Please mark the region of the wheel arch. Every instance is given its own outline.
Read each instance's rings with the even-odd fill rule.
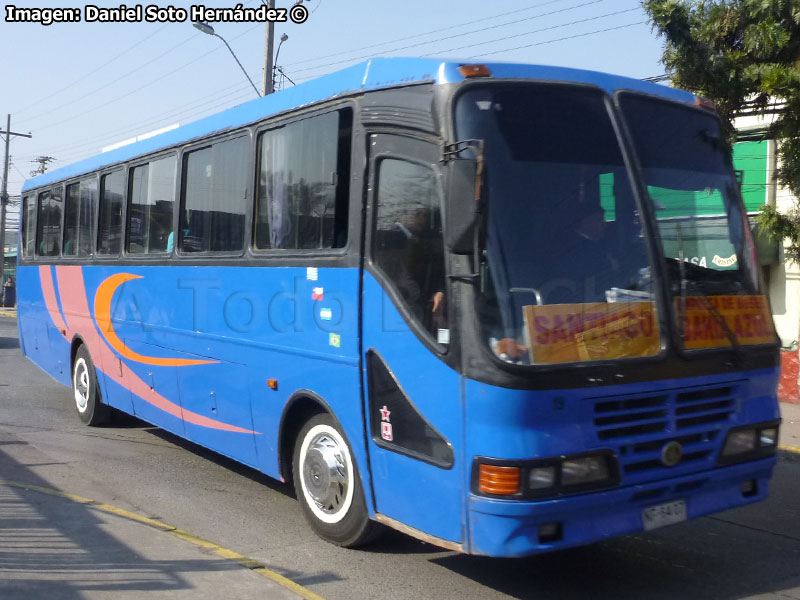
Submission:
[[[70,350],[70,377],[72,377],[72,370],[74,366],[75,357],[77,353],[78,348],[82,345],[87,346],[87,353],[88,351],[88,346],[80,335],[76,334],[72,338]],[[89,353],[89,354],[91,358],[91,353]]]
[[[327,413],[341,426],[334,412],[329,405],[319,394],[307,389],[300,389],[291,395],[285,405],[279,426],[278,441],[278,461],[279,473],[283,481],[292,485],[292,463],[295,443],[298,435],[304,424],[315,415]]]

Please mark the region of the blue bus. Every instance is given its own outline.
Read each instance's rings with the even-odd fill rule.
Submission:
[[[79,417],[89,426],[107,422],[111,409],[121,410],[285,482],[292,482],[307,521],[323,539],[348,547],[368,543],[386,526],[461,553],[509,557],[544,552],[655,528],[764,499],[776,460],[778,346],[743,205],[720,122],[708,102],[685,91],[601,73],[533,65],[380,58],[361,64],[31,179],[24,185],[18,258],[19,332],[23,353],[71,391]]]

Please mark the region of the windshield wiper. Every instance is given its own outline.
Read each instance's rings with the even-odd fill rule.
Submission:
[[[744,352],[740,343],[736,335],[730,327],[724,317],[719,311],[710,299],[708,295],[701,289],[698,282],[690,281],[687,283],[692,283],[694,288],[700,295],[708,312],[711,314],[722,329],[730,343],[735,359],[735,363],[737,367],[742,367],[744,360]]]
[[[737,367],[742,367],[744,356],[742,348],[735,333],[731,329],[724,317],[719,311],[696,280],[687,280],[682,241],[682,237],[680,224],[677,226],[677,236],[680,283],[680,305],[679,316],[681,340],[685,348],[686,326],[686,296],[687,286],[691,283],[695,292],[700,294],[706,308],[724,332],[733,350]]]

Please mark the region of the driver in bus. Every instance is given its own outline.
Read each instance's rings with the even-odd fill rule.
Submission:
[[[605,211],[601,205],[595,179],[590,186],[582,183],[579,188],[576,201],[572,209],[568,232],[562,243],[561,252],[562,259],[558,267],[561,281],[569,285],[560,285],[551,290],[541,289],[547,304],[606,302],[606,291],[615,286],[623,285],[622,261],[616,252],[610,226],[606,219]]]
[[[621,261],[614,249],[614,238],[604,210],[600,203],[599,186],[596,177],[581,183],[572,193],[572,200],[562,215],[567,215],[568,221],[560,225],[551,223],[551,231],[565,231],[557,235],[552,260],[538,263],[537,272],[541,277],[530,290],[539,294],[535,302],[546,304],[577,304],[607,301],[606,291],[623,284],[624,275]],[[491,339],[492,351],[502,360],[513,362],[524,360],[528,352],[527,346],[523,345],[519,335],[511,337],[506,326],[504,334]],[[511,292],[521,292],[528,288],[511,288]],[[514,301],[514,310],[521,310],[520,306]]]

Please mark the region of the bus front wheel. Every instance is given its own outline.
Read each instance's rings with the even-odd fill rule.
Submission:
[[[110,416],[110,410],[108,406],[103,404],[93,363],[89,353],[85,346],[81,345],[77,350],[73,363],[72,384],[76,409],[81,420],[89,426],[96,426],[106,423]]]
[[[369,519],[366,507],[363,490],[350,449],[337,423],[329,414],[317,414],[303,426],[296,440],[293,459],[293,475],[295,490],[306,518],[314,531],[325,540],[344,547],[356,547],[372,541],[379,532],[379,525]]]

